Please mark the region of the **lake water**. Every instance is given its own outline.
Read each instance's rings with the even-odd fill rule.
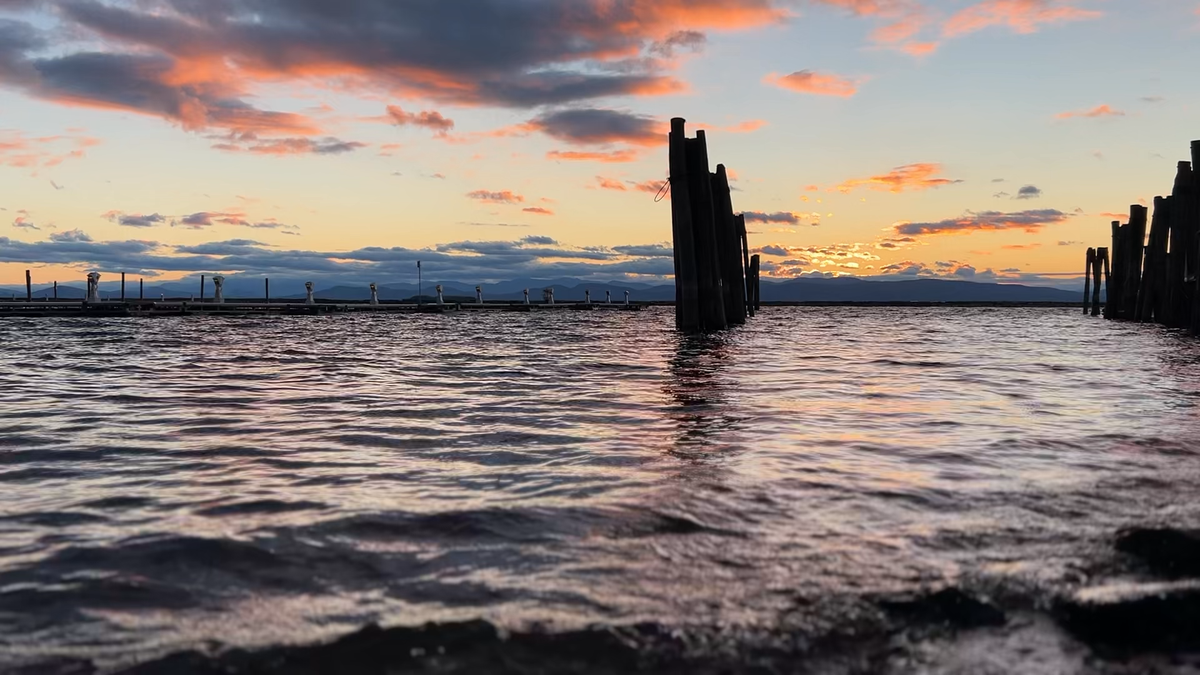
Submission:
[[[639,312],[472,313],[401,316],[3,320],[0,333],[0,666],[58,656],[85,657],[110,668],[216,642],[249,647],[326,640],[375,621],[390,625],[484,617],[502,626],[658,623],[669,626],[821,626],[834,624],[863,599],[949,584],[978,589],[1017,589],[1036,600],[1082,582],[1090,561],[1122,525],[1200,523],[1194,488],[1200,473],[1200,342],[1161,328],[1104,322],[1068,309],[767,308],[747,326],[710,338],[679,337],[669,307]]]

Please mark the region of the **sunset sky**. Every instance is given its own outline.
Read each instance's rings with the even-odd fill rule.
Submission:
[[[670,274],[670,202],[654,200],[667,175],[666,132],[671,116],[708,130],[711,157],[734,172],[734,210],[745,212],[768,274],[934,275],[1058,284],[1080,273],[1087,245],[1106,245],[1110,220],[1170,189],[1176,163],[1200,134],[1200,1],[1180,0],[0,0],[0,283],[22,283],[28,267],[39,282],[80,279],[89,270],[173,279],[204,272],[408,282],[420,258],[429,276],[480,282],[520,277],[653,278]]]

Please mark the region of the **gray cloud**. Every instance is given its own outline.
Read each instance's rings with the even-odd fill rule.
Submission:
[[[191,246],[172,247],[152,241],[95,242],[81,233],[29,244],[0,236],[0,262],[60,264],[103,271],[214,272],[312,276],[367,280],[411,276],[416,260],[421,260],[427,272],[449,279],[490,281],[526,276],[618,277],[627,274],[663,276],[673,274],[673,262],[658,246],[648,250],[656,255],[637,256],[637,247],[629,247],[630,253],[604,249],[580,249],[561,246],[546,237],[515,241],[454,242],[427,249],[368,247],[350,251],[315,251],[276,249],[252,240],[236,239]]]
[[[897,224],[894,228],[898,234],[911,236],[954,233],[966,233],[975,231],[1023,230],[1030,233],[1039,231],[1048,225],[1066,222],[1073,216],[1054,209],[1042,209],[1008,213],[995,211],[969,212],[962,217],[934,222],[917,222]]]
[[[552,112],[542,115],[530,121],[531,125],[551,137],[574,144],[596,144],[627,143],[646,146],[666,144],[666,135],[658,127],[658,123],[651,117],[604,109],[575,109]]]
[[[1015,199],[1024,200],[1040,198],[1043,195],[1043,191],[1039,188],[1033,185],[1027,185],[1020,188]]]
[[[802,220],[799,215],[789,212],[781,212],[769,213],[748,211],[743,214],[747,222],[777,223],[792,224],[797,224]]]

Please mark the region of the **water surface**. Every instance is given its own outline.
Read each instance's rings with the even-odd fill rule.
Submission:
[[[769,308],[746,327],[699,339],[677,336],[669,307],[640,312],[464,313],[451,315],[128,319],[6,319],[0,326],[0,664],[50,655],[87,656],[112,666],[216,641],[247,647],[328,639],[372,622],[403,624],[485,617],[505,626],[654,622],[670,625],[767,626],[832,624],[861,598],[950,584],[1051,593],[1081,581],[1090,559],[1122,525],[1200,523],[1194,492],[1198,472],[1200,345],[1162,328],[1102,322],[1065,309]]]

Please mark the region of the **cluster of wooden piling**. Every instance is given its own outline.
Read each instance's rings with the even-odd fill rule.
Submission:
[[[1179,161],[1171,196],[1155,198],[1152,218],[1146,206],[1136,204],[1131,206],[1128,222],[1112,221],[1112,248],[1088,249],[1084,313],[1101,314],[1100,286],[1103,273],[1106,297],[1102,312],[1107,319],[1159,323],[1170,327],[1187,328],[1194,334],[1200,333],[1200,170],[1200,141],[1193,141],[1191,148],[1192,161]]]
[[[723,164],[718,164],[715,173],[711,173],[705,131],[699,130],[695,139],[686,138],[685,119],[676,118],[671,121],[669,144],[669,162],[676,292],[676,325],[679,330],[691,332],[723,329],[731,325],[743,324],[758,309],[759,255],[750,256],[744,215],[734,215],[727,169]]]

